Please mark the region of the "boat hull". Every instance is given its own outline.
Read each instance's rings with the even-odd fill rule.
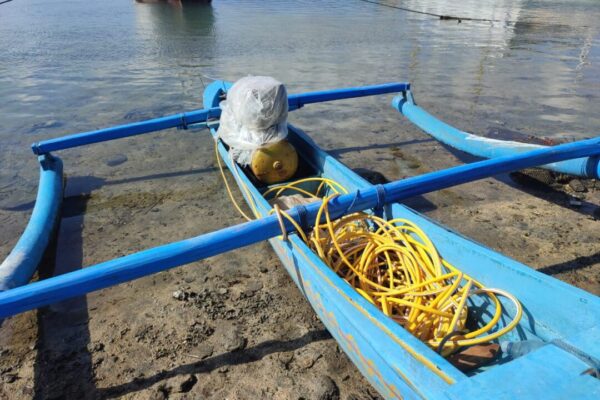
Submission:
[[[483,391],[496,398],[510,398],[517,394],[523,398],[558,398],[576,393],[600,394],[598,380],[580,375],[590,366],[572,353],[553,345],[544,346],[543,358],[537,352],[468,377],[383,314],[330,269],[293,233],[285,241],[279,237],[269,241],[291,277],[339,345],[373,386],[386,398],[425,398],[429,399],[470,398]],[[504,336],[504,340],[541,339],[545,341],[564,340],[584,353],[599,356],[595,342],[600,336],[596,326],[600,325],[600,298],[540,273],[465,237],[400,204],[384,207],[387,218],[408,218],[426,232],[445,259],[489,287],[505,288],[521,300],[526,316],[515,330]],[[373,186],[322,150],[302,131],[290,125],[288,139],[321,176],[335,180],[351,191]],[[254,204],[256,218],[268,215],[272,208],[240,168],[232,162],[224,145],[219,143],[218,150],[240,186],[245,187],[241,192],[249,204]],[[225,85],[221,82],[213,84],[215,92],[209,87],[205,93],[205,107],[213,107]],[[507,379],[505,374],[512,374],[514,382],[521,381],[521,386],[498,386],[498,379]],[[484,320],[490,305],[473,302],[470,307],[481,310]],[[506,311],[501,322],[506,324],[512,317],[510,304],[504,303]],[[567,305],[578,309],[578,315],[555,311]],[[530,379],[536,379],[536,385],[526,385]],[[213,126],[210,130],[215,138],[217,126]],[[470,396],[462,396],[463,391],[470,391]],[[557,293],[561,296],[561,304],[557,303]],[[551,386],[554,395],[547,396]]]

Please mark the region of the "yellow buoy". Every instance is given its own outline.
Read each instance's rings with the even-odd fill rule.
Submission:
[[[298,156],[294,147],[288,141],[284,140],[256,150],[253,154],[251,162],[251,169],[255,176],[261,181],[265,183],[270,184],[286,181],[294,175],[298,166]]]

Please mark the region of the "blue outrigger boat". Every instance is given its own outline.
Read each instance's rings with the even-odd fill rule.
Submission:
[[[372,185],[318,147],[302,130],[290,125],[287,139],[297,150],[305,178],[331,178],[350,192],[328,200],[330,216],[335,219],[354,212],[373,210],[387,219],[402,218],[412,221],[427,234],[443,258],[487,286],[507,289],[521,302],[524,315],[516,327],[502,337],[503,341],[517,342],[534,341],[542,345],[518,358],[500,357],[490,364],[463,373],[444,357],[411,334],[361,295],[318,257],[295,232],[295,225],[272,214],[273,208],[265,196],[270,186],[259,184],[230,158],[228,146],[218,139],[219,104],[231,86],[228,82],[214,81],[204,92],[204,110],[45,141],[33,145],[33,150],[40,158],[42,169],[38,198],[31,221],[19,243],[0,268],[4,281],[0,295],[0,318],[87,293],[268,239],[290,275],[332,335],[368,381],[386,398],[466,399],[471,398],[511,399],[516,398],[598,398],[600,391],[599,371],[600,367],[600,298],[536,271],[463,236],[398,203],[409,197],[502,173],[529,167],[575,159],[585,162],[600,153],[600,138],[593,139],[477,162],[382,185]],[[218,151],[240,186],[243,195],[254,211],[256,220],[193,238],[168,244],[41,281],[27,284],[48,242],[62,195],[62,166],[59,159],[50,152],[175,127],[187,128],[207,125],[218,144]],[[311,103],[387,93],[398,93],[392,104],[399,109],[412,99],[409,83],[395,83],[359,88],[342,89],[289,96],[289,109],[294,110]],[[297,206],[286,211],[296,225],[308,229],[316,219],[321,202]],[[494,303],[474,298],[467,301],[478,326],[492,319]],[[509,323],[515,310],[506,299],[501,299],[504,311],[496,330]],[[440,123],[430,115],[427,123]],[[412,101],[413,111],[420,111]],[[281,237],[282,227],[288,237]]]

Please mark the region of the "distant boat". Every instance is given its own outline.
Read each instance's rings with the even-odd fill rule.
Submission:
[[[204,4],[211,3],[212,0],[135,0],[136,2],[141,3],[151,4],[160,3],[178,4],[189,3],[193,3]]]

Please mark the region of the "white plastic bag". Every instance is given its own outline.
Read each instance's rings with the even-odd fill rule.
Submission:
[[[221,109],[220,126],[218,132],[219,137],[230,146],[234,160],[244,166],[250,164],[253,152],[257,149],[269,144],[279,142],[287,137],[287,124],[288,104],[287,93],[284,85],[271,77],[251,76],[238,80],[227,93],[227,99],[220,104]]]

